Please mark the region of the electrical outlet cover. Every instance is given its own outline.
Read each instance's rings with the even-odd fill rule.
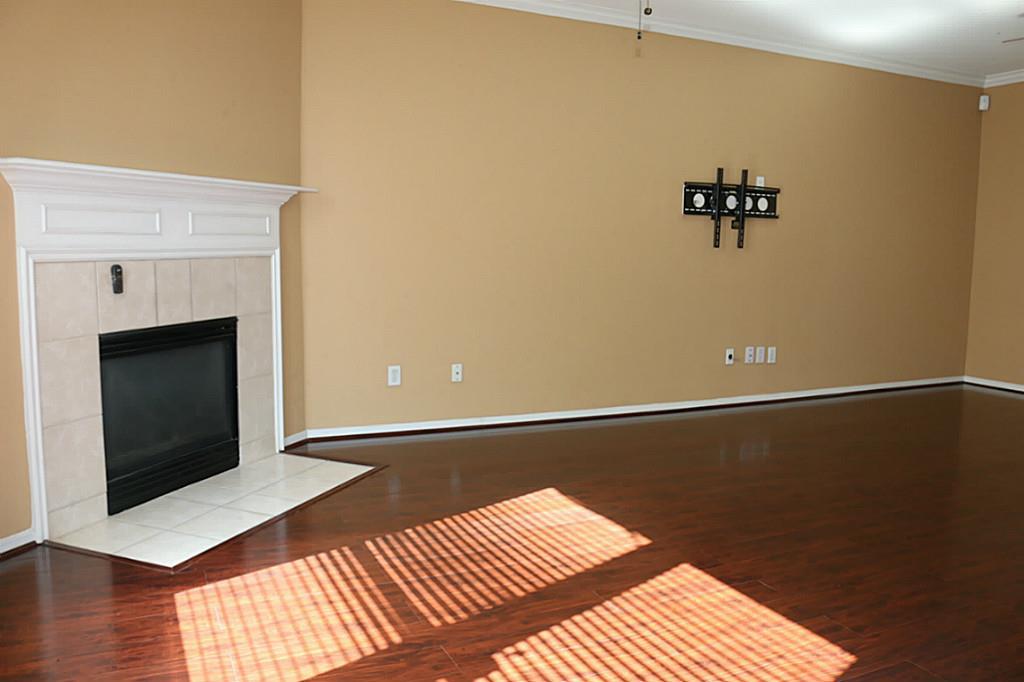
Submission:
[[[763,345],[756,348],[756,363],[761,364],[765,363],[766,357],[766,349]]]
[[[730,366],[735,364],[735,348],[727,348],[725,352],[725,364]]]
[[[773,346],[769,346],[767,350],[767,360],[768,364],[777,364],[777,347]]]
[[[744,364],[753,364],[755,361],[755,347],[749,346],[745,348]]]
[[[392,365],[387,367],[387,386],[400,386],[402,381],[401,372],[401,365]]]

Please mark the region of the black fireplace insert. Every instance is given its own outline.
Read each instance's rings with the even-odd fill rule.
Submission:
[[[100,340],[103,421],[107,477],[108,513],[113,514],[239,465],[236,342],[237,317],[175,325],[102,334]]]

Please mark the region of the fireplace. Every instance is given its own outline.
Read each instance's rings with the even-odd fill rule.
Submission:
[[[57,540],[107,519],[109,514],[157,493],[140,494],[148,475],[166,468],[183,475],[173,486],[201,478],[238,463],[242,466],[275,456],[284,445],[280,288],[280,206],[297,192],[316,191],[296,186],[19,158],[0,158],[0,212],[13,211],[18,276],[19,326],[32,523],[18,538],[0,538],[0,551],[31,541]],[[100,336],[158,328],[237,318],[237,344],[222,340],[218,350],[206,347],[222,372],[200,372],[189,381],[178,381],[185,371],[171,371],[160,388],[135,401],[113,402],[140,387],[111,388],[116,382],[105,367],[101,381]],[[166,421],[197,430],[186,437],[143,426],[155,404]],[[221,395],[219,410],[195,410],[203,395]],[[103,365],[129,361],[131,355],[103,357]],[[222,381],[214,389],[202,382],[217,374]],[[108,485],[116,499],[108,501]],[[112,282],[112,269],[121,276]]]
[[[113,514],[239,465],[238,386],[236,339],[237,318],[233,317],[102,334],[99,338],[103,430],[106,468],[108,514]]]

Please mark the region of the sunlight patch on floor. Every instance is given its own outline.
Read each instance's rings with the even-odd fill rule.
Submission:
[[[434,632],[496,607],[537,592],[650,544],[649,540],[592,511],[554,489],[546,489],[366,541],[363,545],[335,549],[182,592],[175,597],[183,646],[192,682],[251,679],[296,681],[314,677]],[[493,654],[493,668],[476,682],[523,682],[561,680],[717,680],[739,682],[833,682],[856,660],[853,655],[691,565],[684,563]]]
[[[368,549],[421,615],[430,624],[437,627],[458,622],[551,585],[650,544],[649,540],[578,504],[555,489],[549,488],[368,541]]]
[[[394,623],[399,622],[386,599],[348,548],[341,548],[179,593],[175,596],[179,626],[191,681],[250,679],[302,680],[342,666],[402,641]]]
[[[856,657],[812,632],[787,619],[691,565],[685,563],[569,619],[506,648],[493,657],[496,670],[476,682],[525,682],[559,680],[628,680],[770,682],[833,682],[854,663]]]
[[[351,547],[340,548],[196,588],[175,595],[180,630],[191,681],[245,679],[302,680],[348,664],[402,642],[402,621],[379,587],[393,582],[431,627],[454,623],[536,591],[648,544],[649,540],[584,507],[554,489],[546,489],[367,541],[358,551],[369,554],[362,563]]]

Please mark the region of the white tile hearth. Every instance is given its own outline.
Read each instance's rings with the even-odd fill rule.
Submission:
[[[117,556],[166,567],[172,567],[179,564],[212,548],[222,541],[215,539],[185,534],[172,531],[161,531],[145,540],[130,546],[116,553]]]
[[[196,518],[186,522],[176,527],[177,532],[224,541],[260,524],[272,517],[268,514],[263,514],[226,507],[219,507]]]
[[[129,546],[158,533],[159,529],[122,522],[109,518],[58,538],[58,542],[80,548],[109,554],[113,554]]]
[[[258,493],[253,493],[237,500],[231,504],[231,508],[244,510],[274,516],[283,513],[292,507],[296,503],[292,500],[273,497]]]
[[[261,493],[275,497],[286,499],[299,500],[312,498],[325,492],[331,488],[328,479],[308,478],[301,474],[284,479],[262,489]]]
[[[219,474],[54,539],[61,544],[167,567],[173,567],[272,518],[304,503],[371,470],[370,466],[279,454]]]
[[[118,520],[130,523],[162,529],[169,530],[183,523],[218,508],[214,505],[199,503],[166,495],[121,512],[115,516]]]
[[[204,480],[172,492],[169,496],[190,501],[218,506],[232,502],[254,491],[254,489],[239,485],[217,485]]]

